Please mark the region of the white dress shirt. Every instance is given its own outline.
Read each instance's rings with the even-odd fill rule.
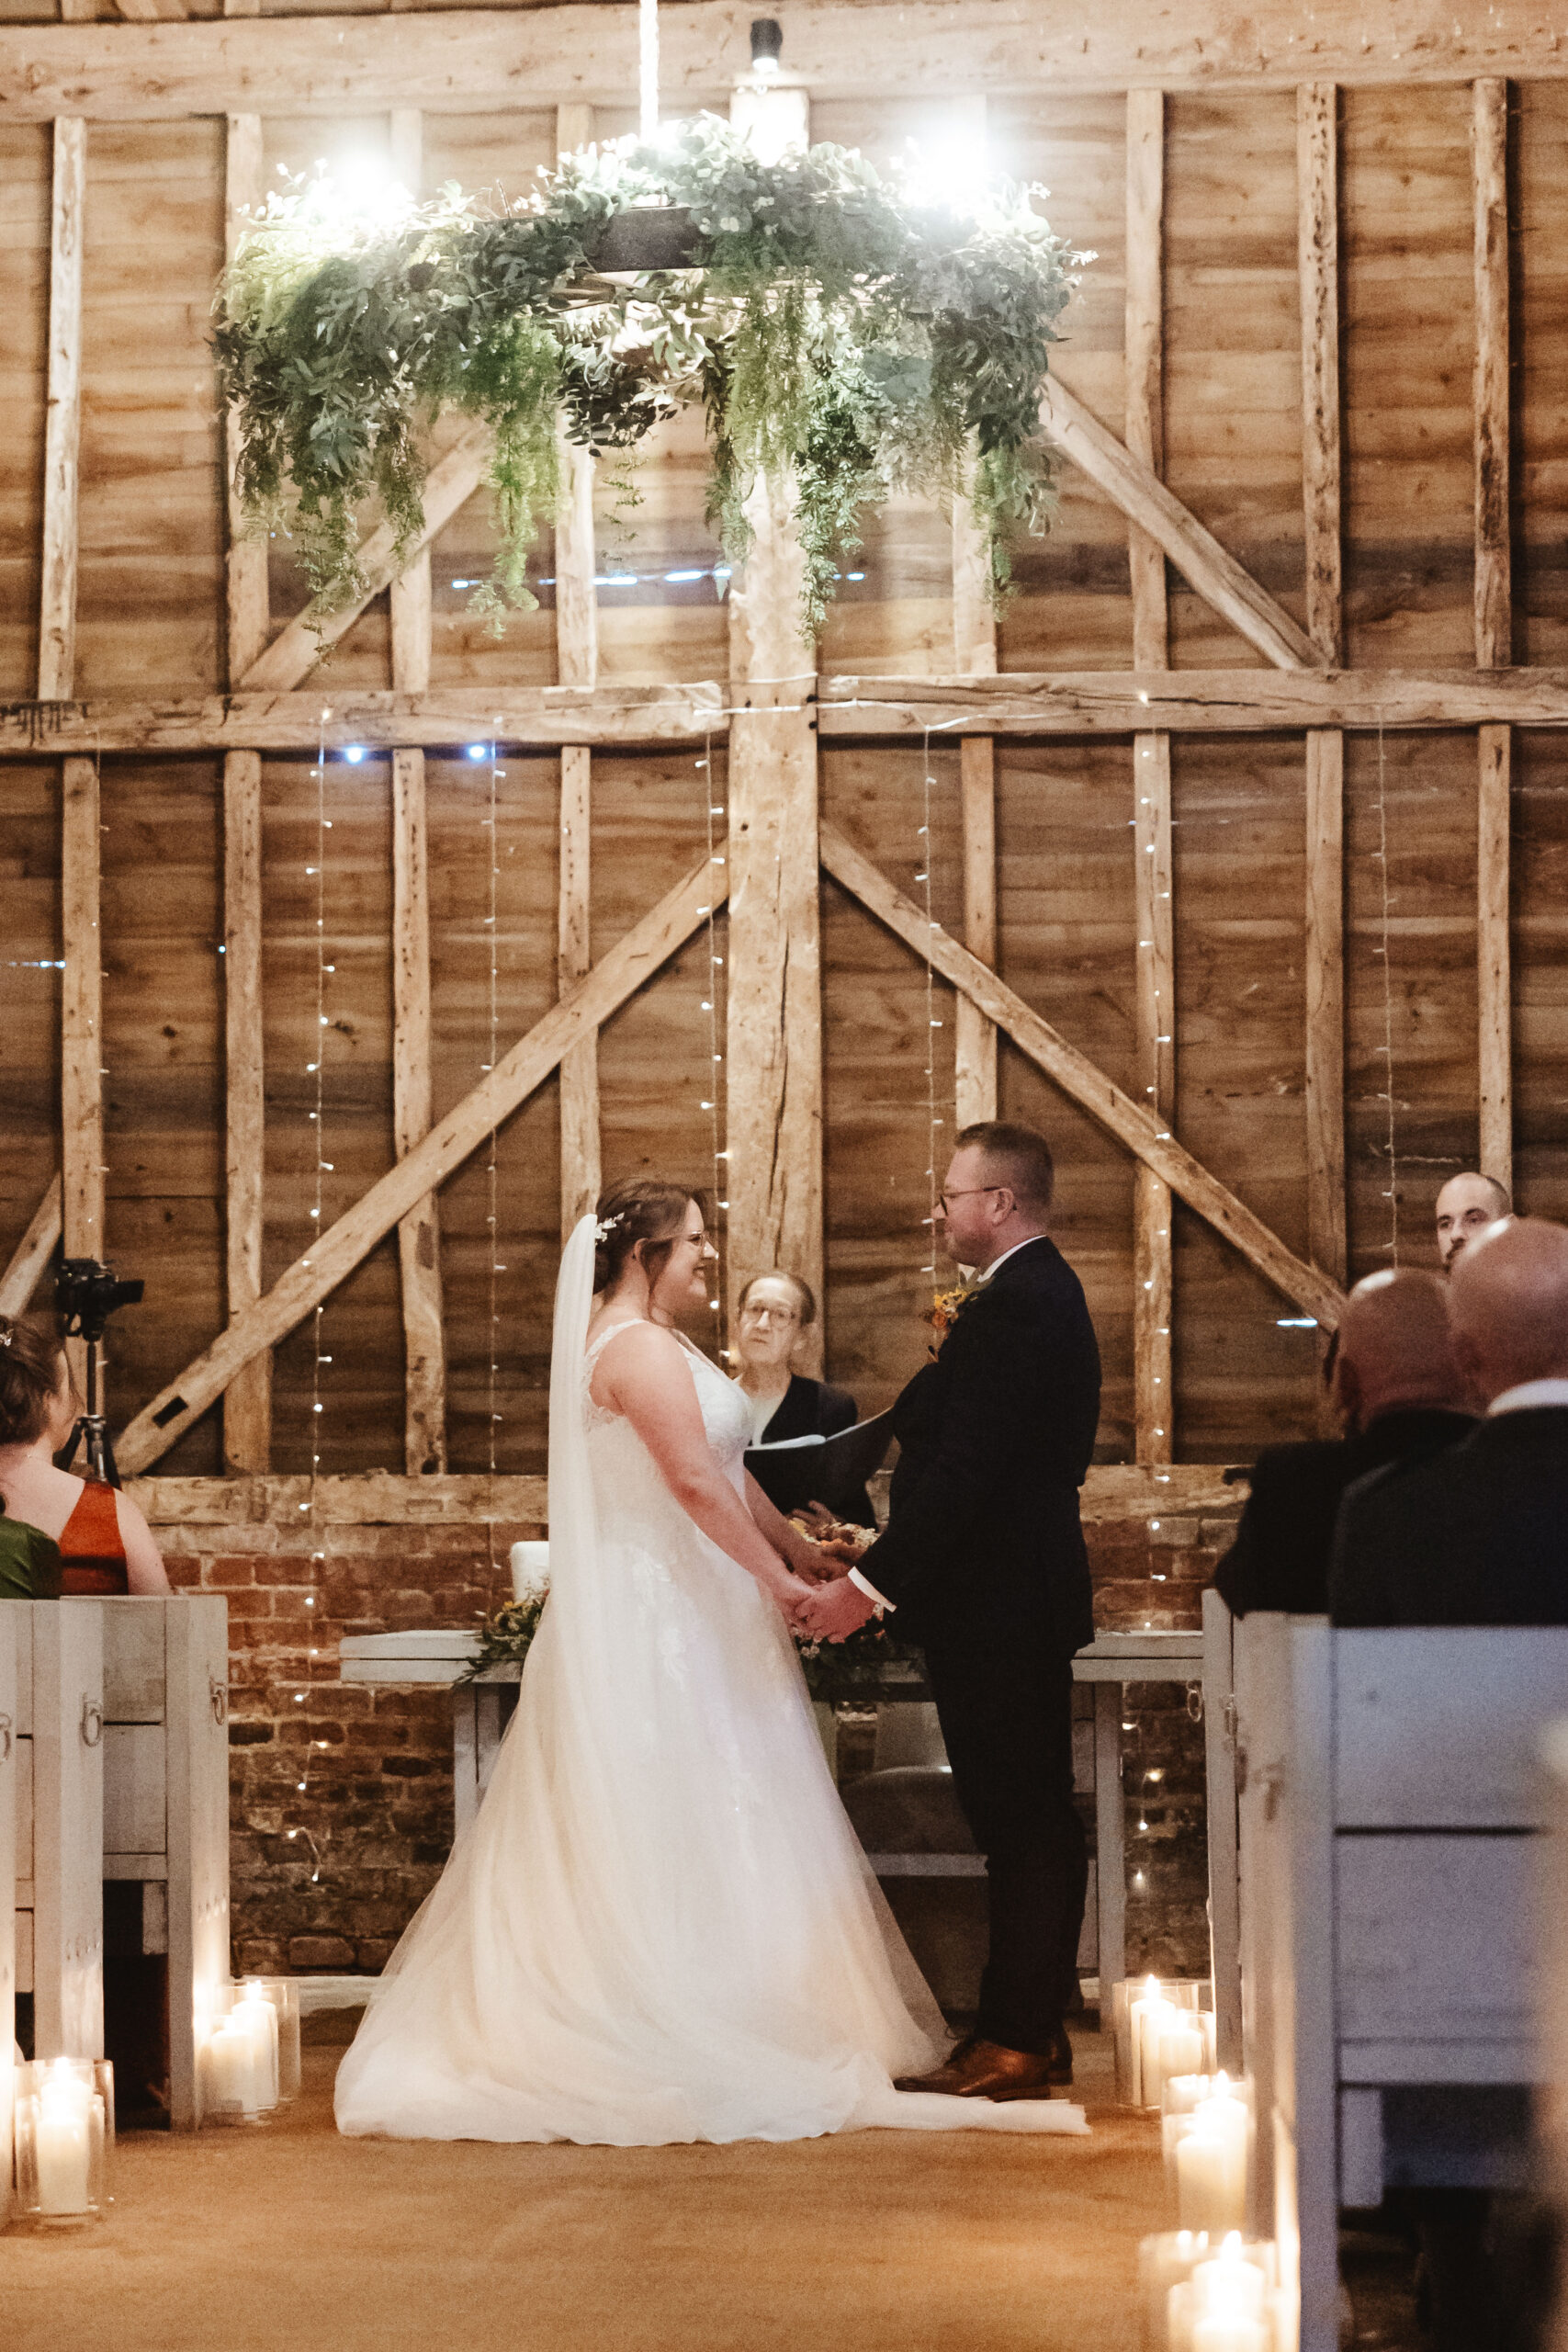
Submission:
[[[976,1288],[987,1284],[1007,1261],[1043,1235],[1036,1234],[1027,1237],[1000,1254],[976,1274],[975,1283]],[[850,1579],[863,1593],[875,1603],[878,1613],[896,1611],[897,1605],[887,1600],[857,1568],[852,1567],[849,1572]],[[1568,1383],[1562,1383],[1565,1395],[1563,1401],[1568,1401]]]
[[[1497,1396],[1488,1407],[1488,1417],[1526,1409],[1568,1407],[1568,1377],[1547,1377],[1515,1385]]]

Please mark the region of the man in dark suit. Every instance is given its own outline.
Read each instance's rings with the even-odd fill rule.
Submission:
[[[1233,1545],[1215,1571],[1214,1585],[1236,1616],[1262,1609],[1316,1614],[1326,1610],[1328,1570],[1337,1517],[1345,1491],[1352,1483],[1389,1463],[1427,1459],[1466,1436],[1476,1424],[1465,1407],[1466,1386],[1451,1335],[1445,1285],[1432,1273],[1401,1271],[1371,1274],[1353,1289],[1340,1325],[1331,1393],[1347,1434],[1340,1440],[1286,1444],[1264,1451],[1252,1472],[1250,1492]]]
[[[901,1454],[891,1484],[889,1527],[840,1581],[824,1588],[806,1623],[827,1638],[843,1638],[882,1603],[922,1645],[959,1801],[987,1861],[990,1939],[976,2031],[935,2075],[900,2086],[1001,2098],[1037,2097],[1072,2076],[1063,2018],[1073,1996],[1087,1882],[1086,1847],[1071,1789],[1071,1655],[1093,1637],[1089,1576],[1077,1505],[1099,1417],[1100,1360],[1082,1287],[1045,1231],[1054,1174],[1047,1143],[1032,1130],[994,1121],[961,1131],[941,1199],[942,1241],[953,1262],[977,1269],[978,1279],[930,1363],[901,1393],[893,1413]]]
[[[1360,1483],[1345,1498],[1330,1573],[1330,1608],[1336,1623],[1348,1625],[1568,1623],[1568,1229],[1541,1219],[1519,1219],[1494,1225],[1469,1240],[1449,1277],[1450,1304],[1461,1361],[1487,1415],[1459,1445],[1418,1467],[1385,1471]]]

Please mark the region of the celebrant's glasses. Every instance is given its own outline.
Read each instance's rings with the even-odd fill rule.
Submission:
[[[945,1191],[938,1194],[938,1204],[944,1213],[953,1200],[980,1193],[998,1193],[1010,1188],[998,1185],[983,1187],[963,1188],[950,1192]]]

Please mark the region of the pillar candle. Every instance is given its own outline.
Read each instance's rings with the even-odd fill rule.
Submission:
[[[51,2217],[88,2211],[93,2094],[71,2069],[69,2061],[61,2060],[50,2070],[39,2093],[35,2139],[39,2211]]]
[[[1207,2071],[1207,2048],[1197,2012],[1173,2011],[1159,2036],[1158,2068],[1160,2091],[1171,2076],[1198,2076]]]
[[[1180,2226],[1218,2235],[1241,2229],[1245,2221],[1246,2167],[1248,2118],[1242,2100],[1218,2094],[1193,2109],[1190,2128],[1178,2141],[1174,2151]]]
[[[1129,2018],[1132,2102],[1135,2107],[1157,2104],[1158,2091],[1149,2092],[1147,2075],[1157,2066],[1158,2033],[1165,2018],[1175,2015],[1162,1993],[1158,1980],[1151,1975],[1145,1979],[1142,1994],[1129,2000]]]
[[[257,2095],[252,2105],[262,2111],[276,2107],[279,2094],[278,2069],[279,2035],[277,2012],[257,1984],[246,1982],[242,1998],[231,2011],[230,2023],[240,2026],[251,2042],[252,2081]]]
[[[1190,2334],[1191,2352],[1269,2352],[1269,2334],[1264,2321],[1235,2315],[1216,2315],[1194,2320]]]

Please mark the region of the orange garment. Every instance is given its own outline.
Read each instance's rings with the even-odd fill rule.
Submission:
[[[118,1528],[115,1489],[101,1481],[85,1480],[83,1489],[58,1540],[63,1568],[62,1589],[62,1596],[91,1597],[126,1595],[129,1591],[128,1567],[123,1541]]]

